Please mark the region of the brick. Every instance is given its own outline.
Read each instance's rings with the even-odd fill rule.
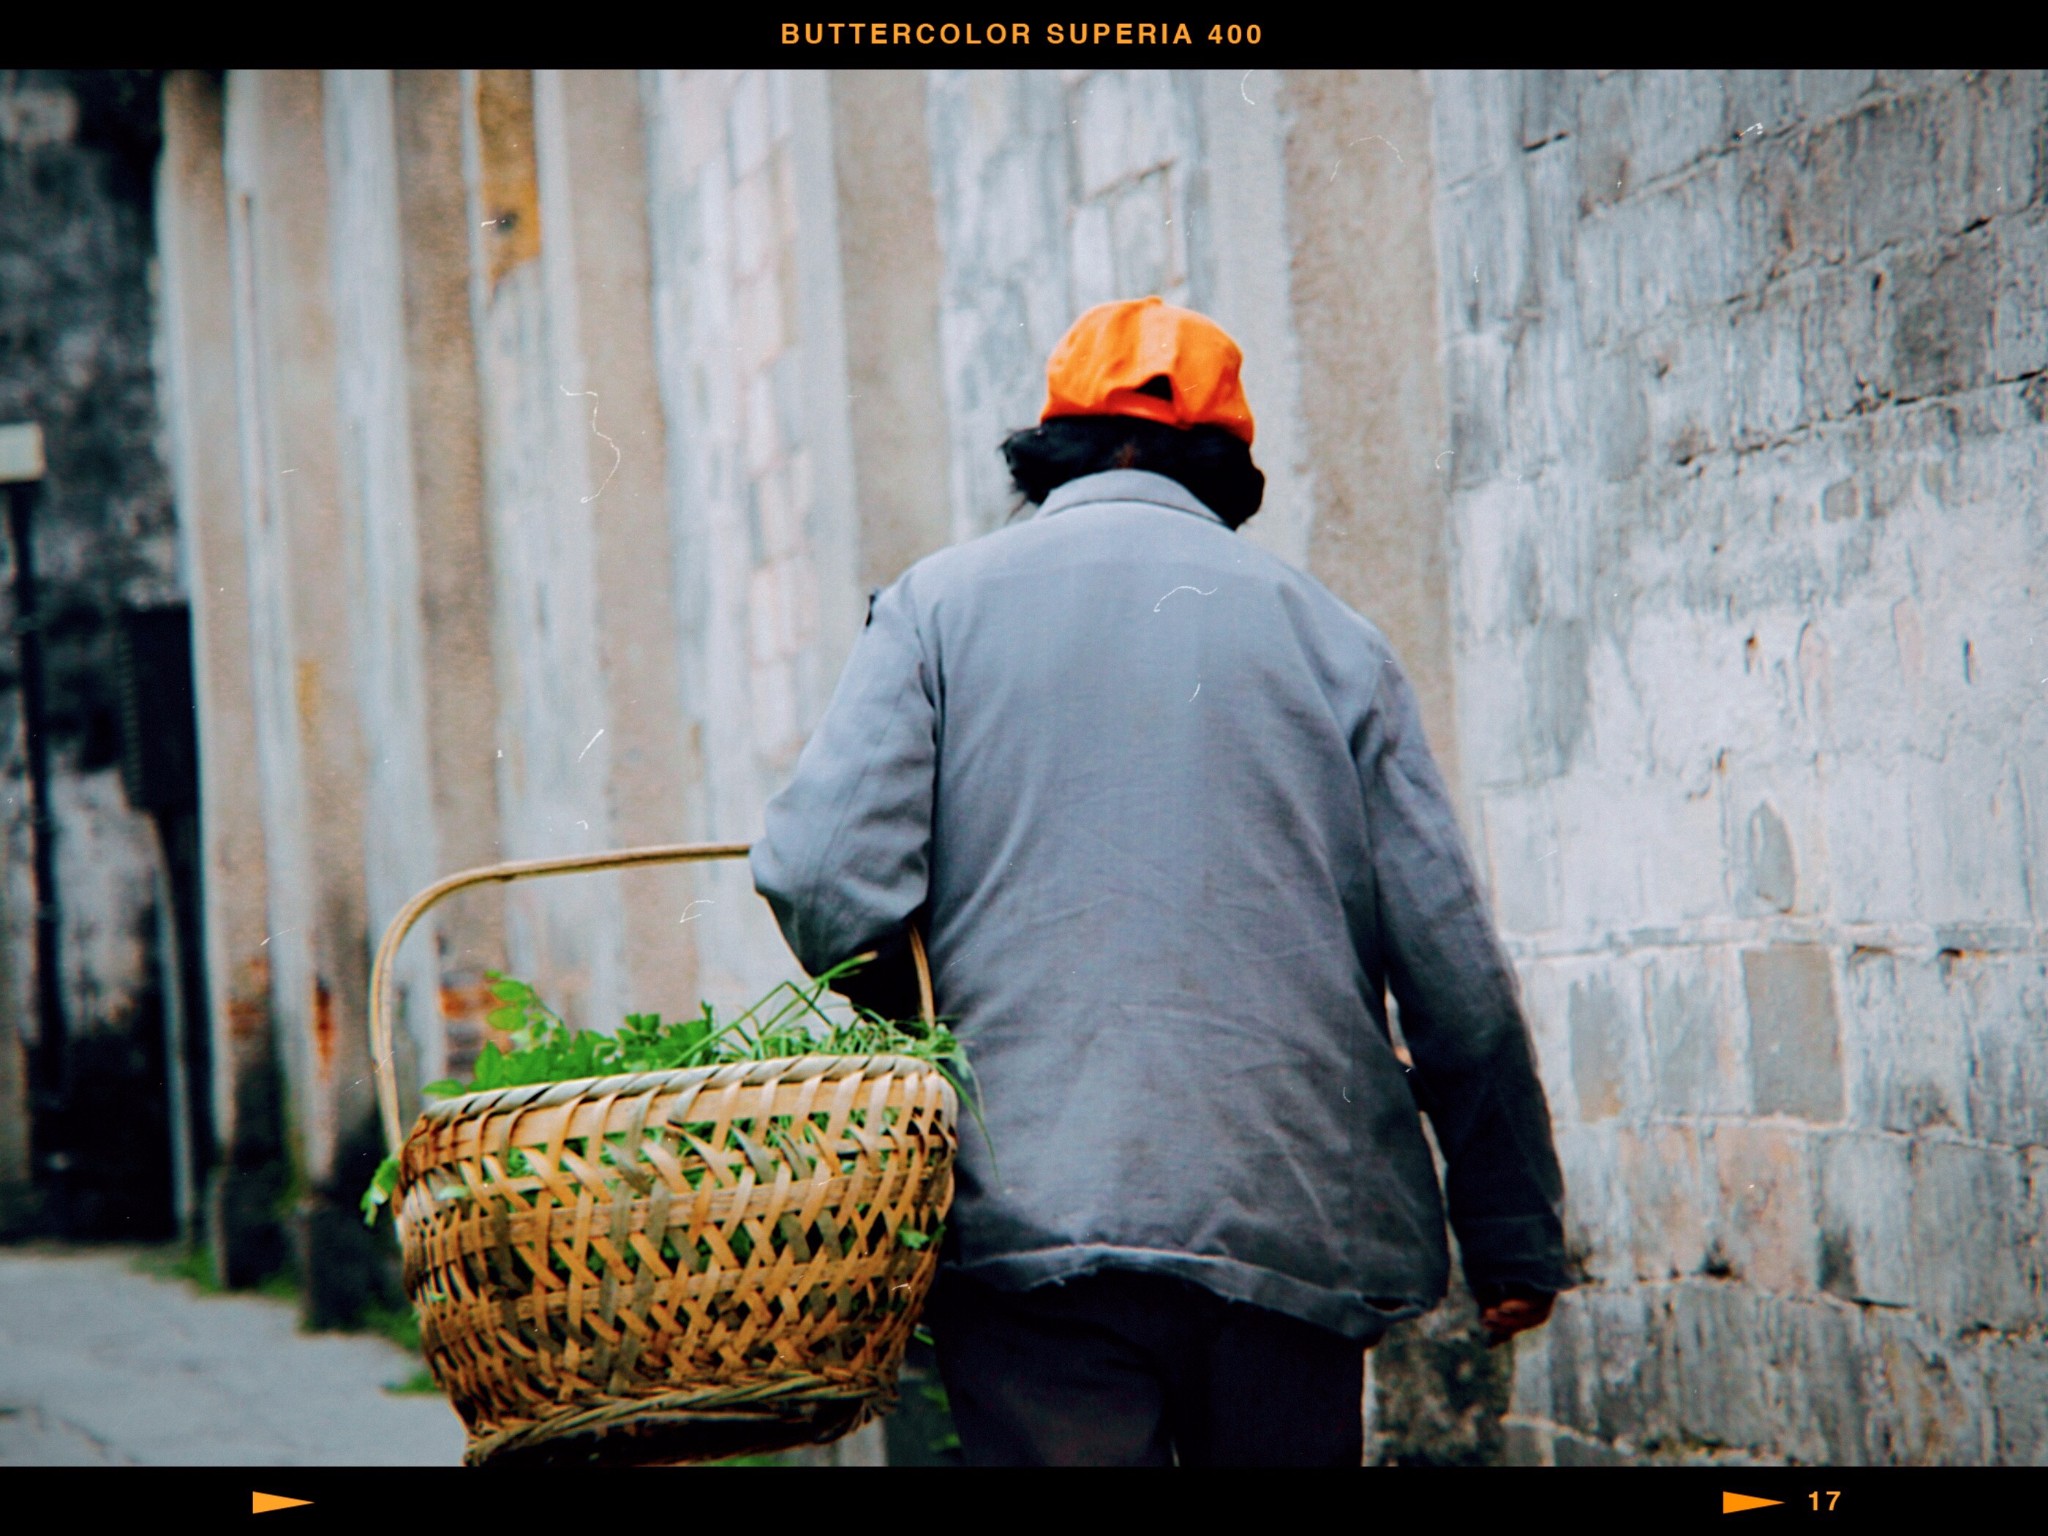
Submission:
[[[1720,1114],[1743,1112],[1748,1107],[1747,1075],[1743,1052],[1745,1034],[1725,973],[1725,956],[1698,950],[1660,952],[1644,970],[1644,1005],[1653,1051],[1656,1108],[1667,1113]]]
[[[1751,911],[1789,911],[1796,905],[1798,892],[1798,867],[1791,839],[1782,817],[1767,799],[1757,803],[1745,820],[1740,890]]]
[[[1819,1282],[1823,1290],[1855,1303],[1905,1307],[1915,1302],[1910,1198],[1912,1189],[1911,1144],[1903,1137],[1847,1132],[1817,1136],[1812,1145],[1818,1178]]]
[[[2026,1241],[2031,1220],[2023,1162],[2016,1152],[1932,1140],[1915,1145],[1912,1162],[1913,1184],[1911,1203],[1916,1289],[1921,1311],[1943,1333],[1952,1337],[1972,1329],[2018,1330],[2039,1322],[2043,1306],[2042,1275],[2030,1261]]]
[[[1703,1143],[1718,1194],[1710,1236],[1741,1278],[1753,1287],[1790,1294],[1810,1292],[1816,1284],[1817,1259],[1813,1181],[1804,1132],[1724,1121],[1710,1126]]]
[[[1832,968],[1827,951],[1812,945],[1786,945],[1743,953],[1744,983],[1750,1021],[1750,1058],[1754,1107],[1759,1114],[1790,1114],[1825,1123],[1840,1118],[1842,1103],[1839,1032]]]

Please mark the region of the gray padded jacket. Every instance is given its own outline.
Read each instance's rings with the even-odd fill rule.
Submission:
[[[1174,480],[1118,470],[1063,485],[1028,519],[925,558],[877,596],[830,705],[767,816],[751,867],[798,960],[812,974],[898,934],[913,917],[927,925],[939,1012],[953,1018],[980,1082],[988,1139],[967,1121],[945,1261],[1004,1288],[1023,1288],[1113,1266],[1164,1272],[1362,1339],[1439,1301],[1447,1287],[1446,1202],[1468,1280],[1566,1288],[1560,1172],[1512,972],[1495,937],[1409,687],[1383,635],[1309,577],[1237,536]],[[1412,1072],[1391,1044],[1385,997],[1391,988]],[[1441,1192],[1418,1110],[1428,1112],[1446,1168]]]

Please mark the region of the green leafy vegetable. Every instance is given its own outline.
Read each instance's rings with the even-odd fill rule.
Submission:
[[[980,1124],[978,1088],[962,1047],[944,1022],[891,1021],[869,1011],[823,1001],[830,985],[872,957],[864,954],[818,975],[806,987],[783,981],[736,1017],[722,1021],[709,1002],[693,1017],[665,1022],[659,1014],[630,1014],[614,1034],[572,1029],[529,984],[494,971],[486,973],[499,1004],[487,1015],[490,1026],[510,1038],[510,1051],[488,1042],[475,1060],[468,1084],[449,1077],[423,1086],[423,1096],[442,1098],[529,1084],[787,1058],[808,1054],[905,1056],[933,1065],[952,1083]],[[374,1225],[379,1207],[388,1204],[397,1189],[398,1160],[386,1157],[360,1202],[366,1224]],[[917,1250],[930,1241],[930,1235],[904,1229],[897,1234],[901,1244]]]

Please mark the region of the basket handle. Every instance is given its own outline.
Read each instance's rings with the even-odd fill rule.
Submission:
[[[403,906],[387,927],[378,946],[372,971],[369,1025],[379,1111],[388,1148],[396,1155],[403,1140],[393,1058],[394,968],[399,946],[417,921],[445,897],[474,886],[507,883],[530,878],[647,866],[745,857],[750,849],[746,842],[657,845],[585,855],[503,862],[454,873],[422,889]],[[913,924],[909,933],[925,1024],[936,1027],[933,987],[924,942]]]

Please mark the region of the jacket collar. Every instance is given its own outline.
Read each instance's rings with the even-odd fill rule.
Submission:
[[[1142,503],[1163,506],[1202,517],[1225,527],[1223,519],[1177,481],[1151,471],[1120,469],[1084,476],[1063,484],[1050,493],[1034,516],[1051,515],[1078,505],[1106,503]]]

